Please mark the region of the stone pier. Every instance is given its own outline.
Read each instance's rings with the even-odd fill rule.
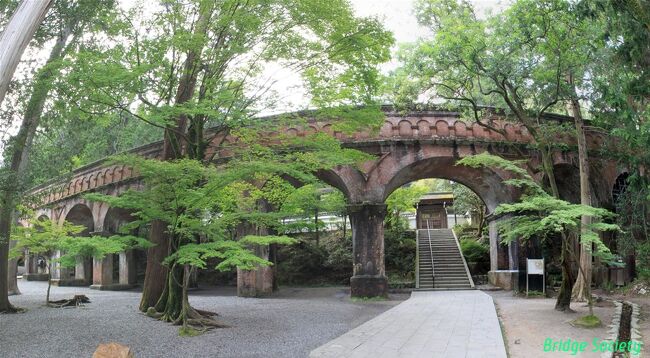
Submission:
[[[353,253],[353,275],[350,280],[351,292],[351,297],[386,297],[388,290],[388,281],[385,274],[384,253],[384,239],[383,222],[387,212],[387,206],[383,203],[365,203],[348,205],[348,212],[352,229]]]
[[[489,223],[490,259],[490,270],[488,273],[488,279],[489,283],[495,286],[500,287],[506,290],[519,290],[518,280],[519,270],[519,243],[515,241],[506,245],[502,244],[498,231],[499,222],[505,218],[500,218],[492,219]]]

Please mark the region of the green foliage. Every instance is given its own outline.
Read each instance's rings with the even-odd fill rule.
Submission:
[[[93,236],[78,236],[86,230],[86,226],[74,225],[66,221],[60,225],[49,219],[43,220],[34,218],[29,220],[29,227],[15,227],[11,238],[17,242],[15,247],[11,250],[11,257],[20,256],[26,249],[32,254],[48,256],[59,250],[60,256],[50,262],[56,262],[63,267],[68,268],[75,267],[78,257],[92,257],[100,259],[109,254],[117,253],[134,248],[146,248],[151,246],[148,241],[132,236],[113,236],[109,237]]]
[[[345,215],[346,209],[346,201],[344,195],[339,191],[329,187],[325,187],[320,183],[314,183],[305,185],[295,189],[291,188],[285,197],[283,202],[279,206],[279,211],[283,217],[289,219],[282,230],[282,232],[298,232],[306,230],[310,232],[323,229],[325,225],[321,220],[316,221],[317,216],[324,213],[340,216]]]
[[[636,248],[636,255],[638,274],[640,279],[650,281],[650,241],[645,241],[645,242],[638,244]]]
[[[340,284],[342,280],[349,279],[349,272],[352,267],[351,261],[347,267],[346,276],[340,277],[325,267],[329,256],[328,250],[322,245],[318,245],[307,240],[300,240],[295,245],[281,248],[278,257],[278,276],[282,283],[294,285],[297,284],[320,284],[326,282],[331,282]]]
[[[415,261],[416,247],[415,232],[405,230],[401,229],[389,229],[384,231],[384,246],[386,271],[389,276],[399,276],[403,280],[414,280]]]
[[[121,156],[114,160],[133,166],[142,176],[144,188],[138,191],[130,190],[117,197],[99,194],[88,194],[87,199],[107,202],[112,206],[132,210],[135,220],[123,227],[125,231],[155,220],[161,220],[168,223],[167,233],[172,237],[172,243],[177,248],[163,261],[167,266],[188,265],[192,267],[205,268],[210,259],[216,258],[218,263],[215,268],[219,270],[229,270],[234,268],[251,269],[259,265],[271,265],[269,261],[259,258],[249,248],[254,245],[290,244],[295,241],[285,236],[265,235],[247,235],[235,241],[231,233],[243,222],[261,227],[279,226],[277,213],[264,213],[255,205],[255,201],[264,199],[263,193],[256,193],[252,202],[241,193],[252,186],[244,180],[261,175],[263,164],[258,162],[238,163],[236,167],[223,168],[207,167],[198,161],[188,159],[164,162],[132,156]],[[280,174],[278,165],[270,164],[266,168],[266,174]],[[228,198],[233,198],[233,193],[240,193],[243,200],[234,205]]]
[[[489,262],[489,246],[470,238],[471,239],[461,239],[460,244],[463,255],[467,262],[480,263]]]
[[[278,253],[277,276],[281,283],[293,285],[348,284],[352,271],[352,241],[350,236],[343,237],[341,231],[323,231],[319,246],[306,235],[302,235],[297,244],[289,246],[280,247]]]
[[[453,229],[459,240],[460,241],[467,239],[477,240],[481,238],[481,236],[478,232],[476,227],[467,223],[465,224],[454,225]]]
[[[419,201],[421,197],[429,191],[429,189],[424,182],[415,182],[410,185],[398,188],[390,194],[386,200],[388,214],[385,219],[387,227],[394,228],[399,227],[406,228],[407,223],[401,215],[402,213],[415,212],[416,205]]]
[[[580,242],[588,247],[595,246],[594,254],[607,262],[613,262],[613,255],[600,239],[598,232],[607,231],[618,231],[619,227],[614,224],[608,224],[604,221],[613,218],[614,214],[605,209],[570,203],[556,198],[546,193],[530,176],[526,171],[512,162],[497,156],[483,153],[478,155],[470,156],[461,159],[457,164],[478,168],[484,167],[503,170],[514,175],[514,179],[505,180],[504,184],[509,184],[523,189],[523,194],[519,202],[502,204],[497,207],[494,213],[496,215],[508,215],[499,225],[500,235],[506,243],[516,240],[528,240],[535,237],[543,240],[558,234],[573,234],[577,235],[580,233],[581,217],[585,215],[592,217],[593,221],[580,236]]]

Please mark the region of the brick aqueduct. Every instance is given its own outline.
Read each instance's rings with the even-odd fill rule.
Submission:
[[[533,140],[524,127],[505,121],[496,115],[489,120],[506,135],[462,120],[457,112],[432,110],[401,114],[385,109],[385,122],[377,134],[362,132],[347,136],[331,131],[330,123],[311,120],[302,128],[284,128],[286,134],[300,136],[312,131],[324,131],[337,137],[346,145],[375,155],[376,159],[363,164],[360,168],[341,166],[318,174],[323,181],[341,190],[347,196],[353,236],[353,275],[351,279],[352,296],[384,295],[387,291],[384,263],[383,221],[386,214],[385,200],[392,191],[409,182],[426,178],[444,178],[464,184],[478,194],[484,201],[490,213],[501,203],[516,200],[517,192],[502,183],[507,174],[493,170],[468,168],[454,165],[459,158],[486,151],[511,159],[526,159],[534,166],[540,163],[538,154],[528,146]],[[113,195],[138,186],[138,179],[131,168],[99,161],[73,171],[70,180],[51,182],[33,189],[33,193],[43,193],[42,204],[37,213],[61,223],[65,220],[88,227],[86,234],[110,234],[130,218],[128,212],[82,198],[82,194],[93,191]],[[99,260],[79,261],[75,270],[55,269],[52,276],[59,285],[87,285],[101,289],[123,289],[136,283],[135,266],[145,260],[143,252],[126,252]],[[498,243],[497,218],[488,215],[490,238],[490,281],[508,287],[515,285],[520,255],[518,242],[505,246]],[[597,150],[605,144],[606,135],[588,131],[587,140],[590,150],[594,151],[591,162],[593,177],[592,192],[599,205],[612,208],[612,190],[622,170],[613,160],[599,159]],[[577,158],[574,148],[575,141],[569,136],[557,139],[569,145],[553,154],[560,190],[567,200],[579,200]],[[265,295],[273,289],[273,270],[260,269],[254,272],[238,272],[238,292],[242,295]],[[207,152],[216,159],[228,156],[228,149],[236,140],[230,136],[215,138]],[[163,143],[157,142],[134,149],[133,153],[152,158],[159,157]],[[26,255],[26,279],[43,279],[34,257]],[[553,116],[550,120],[572,120],[567,117]],[[268,250],[258,250],[259,255],[268,255]],[[543,180],[539,174],[534,174],[538,180]]]

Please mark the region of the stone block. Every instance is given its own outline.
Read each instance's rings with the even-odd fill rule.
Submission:
[[[518,290],[518,278],[519,270],[497,270],[488,272],[488,282],[494,286],[500,287],[505,290]]]
[[[100,344],[96,350],[93,354],[92,358],[133,358],[135,357],[133,353],[129,347],[116,343],[112,342],[107,344]]]

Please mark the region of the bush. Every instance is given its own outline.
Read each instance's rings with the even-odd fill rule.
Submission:
[[[346,237],[336,235],[323,241],[323,245],[328,255],[325,261],[325,266],[329,272],[329,276],[334,282],[339,283],[343,282],[347,283],[352,273],[353,258],[352,251],[352,240],[350,236]]]
[[[636,249],[636,258],[637,268],[639,279],[643,280],[650,281],[650,241],[646,241],[638,245]]]
[[[385,264],[387,273],[406,279],[414,277],[416,248],[415,231],[398,230],[385,230],[384,236]]]
[[[277,275],[279,283],[291,285],[349,284],[349,279],[352,275],[353,257],[351,236],[342,237],[341,231],[323,233],[319,245],[307,238],[300,239],[298,244],[279,247],[277,257]],[[415,232],[400,229],[394,230],[387,229],[384,236],[386,273],[396,285],[407,287],[414,281],[416,245]]]
[[[299,239],[299,243],[294,245],[279,247],[277,258],[277,275],[279,284],[298,285],[349,284],[349,279],[352,275],[352,242],[351,237],[342,237],[340,232],[328,232],[321,235],[320,245],[316,245],[314,241],[306,237]]]
[[[489,262],[489,246],[485,244],[480,243],[475,239],[462,239],[460,242],[461,249],[464,256],[467,262],[476,262],[474,263],[483,262]]]
[[[468,239],[478,240],[481,236],[478,232],[478,228],[467,223],[465,224],[454,225],[453,229],[459,240],[462,241]]]
[[[321,283],[325,264],[327,257],[327,253],[325,249],[310,242],[301,240],[299,243],[293,245],[280,247],[278,253],[277,273],[279,282],[289,284]]]

